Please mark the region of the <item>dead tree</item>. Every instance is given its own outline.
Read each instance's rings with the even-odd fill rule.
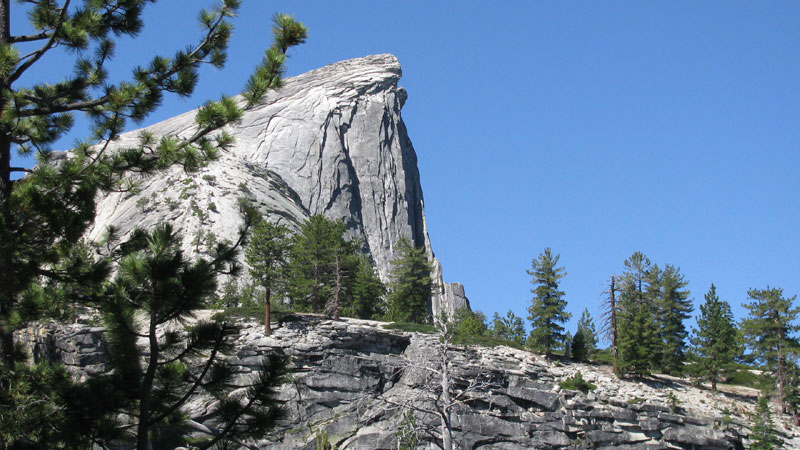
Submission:
[[[479,374],[470,380],[461,380],[454,377],[453,369],[453,355],[451,351],[455,348],[451,342],[453,335],[452,324],[442,317],[434,320],[438,330],[436,342],[430,349],[432,357],[422,364],[409,362],[397,369],[403,373],[413,373],[421,378],[414,385],[419,387],[413,396],[401,398],[393,398],[380,393],[375,399],[383,403],[384,407],[378,414],[386,413],[386,409],[400,409],[405,415],[410,411],[434,417],[439,421],[438,432],[425,429],[421,430],[440,442],[440,447],[444,450],[452,450],[454,446],[453,415],[462,409],[469,409],[469,403],[483,401],[491,404],[491,390],[498,387],[489,377]]]
[[[618,375],[618,350],[617,339],[618,335],[617,318],[618,307],[616,303],[616,293],[615,276],[611,275],[609,290],[605,291],[607,295],[602,304],[603,312],[601,318],[601,332],[605,339],[611,342],[611,348],[612,352],[614,373]]]

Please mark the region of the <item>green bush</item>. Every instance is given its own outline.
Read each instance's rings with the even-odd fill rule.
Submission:
[[[585,393],[596,389],[596,385],[595,385],[584,380],[580,371],[579,371],[572,377],[564,380],[558,383],[562,389],[578,391]]]

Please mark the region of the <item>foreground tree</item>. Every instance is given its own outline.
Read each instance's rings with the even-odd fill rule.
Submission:
[[[392,263],[392,270],[390,274],[390,290],[387,301],[387,318],[393,321],[419,323],[428,323],[430,319],[430,307],[433,285],[431,276],[432,268],[424,247],[413,247],[405,238],[398,240],[396,256]]]
[[[273,292],[279,292],[283,289],[286,277],[286,269],[290,247],[289,231],[287,227],[271,223],[261,219],[253,228],[252,235],[245,253],[245,259],[250,268],[250,276],[255,284],[264,290],[265,320],[265,336],[271,336],[270,316],[271,312],[271,300]]]
[[[243,107],[229,97],[205,104],[196,114],[194,131],[189,137],[141,135],[138,144],[109,151],[110,145],[125,129],[130,121],[140,122],[160,104],[165,94],[191,95],[197,79],[197,70],[203,63],[221,67],[225,61],[227,44],[232,29],[227,20],[238,11],[238,0],[224,0],[216,9],[200,13],[202,32],[198,43],[176,53],[172,59],[156,55],[147,66],[134,68],[130,80],[113,83],[108,80],[107,65],[114,55],[115,38],[136,36],[143,27],[141,12],[152,0],[110,0],[86,1],[78,8],[66,1],[19,1],[26,11],[34,31],[29,35],[11,35],[10,0],[0,0],[0,128],[0,278],[5,282],[0,294],[0,393],[33,392],[38,396],[34,404],[81,398],[43,390],[28,390],[37,375],[25,366],[24,357],[16,348],[12,333],[51,308],[42,308],[39,284],[60,284],[70,301],[85,300],[108,274],[108,264],[85,257],[64,265],[94,215],[94,199],[99,192],[132,189],[136,181],[129,174],[148,176],[175,163],[190,172],[216,157],[218,150],[231,144],[233,137],[217,130],[240,119],[244,109],[257,105],[267,90],[281,85],[286,49],[305,41],[306,29],[286,14],[275,17],[275,42],[246,85]],[[60,47],[74,57],[74,72],[59,82],[19,86],[25,75],[30,75]],[[87,113],[91,121],[89,137],[77,143],[68,157],[55,157],[49,147],[73,127],[73,113]],[[69,430],[68,422],[58,422],[59,416],[78,416],[75,403],[58,403],[54,409],[70,413],[50,415],[50,430]],[[19,435],[28,446],[48,432],[28,432],[36,424],[17,414]],[[23,409],[14,395],[0,395],[0,417],[8,417]],[[13,151],[26,155],[34,154],[41,164],[32,169],[10,165]],[[46,448],[77,447],[78,427],[73,428],[72,441],[47,441]],[[27,175],[21,179],[12,179],[21,172]]]
[[[550,248],[546,248],[537,259],[532,260],[532,270],[525,271],[531,276],[531,282],[535,287],[530,291],[534,294],[528,309],[532,329],[527,342],[529,347],[545,352],[548,357],[552,355],[552,350],[563,345],[565,337],[564,327],[560,325],[567,321],[572,315],[565,310],[567,302],[563,298],[565,294],[559,290],[559,280],[566,275],[563,267],[557,267],[560,255],[553,255]]]
[[[742,321],[740,327],[747,346],[751,349],[757,361],[761,361],[768,369],[775,372],[779,398],[783,413],[787,410],[784,400],[787,384],[787,362],[791,354],[796,354],[800,349],[800,345],[794,335],[800,328],[796,322],[800,309],[792,306],[796,296],[784,298],[782,288],[767,288],[765,289],[750,289],[747,294],[753,302],[742,305],[749,311],[749,316]]]
[[[175,325],[188,325],[194,310],[201,308],[216,289],[216,273],[228,272],[234,262],[235,250],[222,244],[216,250],[217,257],[210,261],[201,259],[193,263],[188,262],[180,249],[180,238],[169,225],[162,225],[128,245],[119,266],[119,274],[103,296],[102,311],[107,330],[109,365],[114,370],[110,379],[115,385],[121,408],[128,411],[135,424],[134,436],[137,450],[184,445],[182,427],[186,419],[182,406],[194,395],[204,392],[218,399],[213,409],[205,413],[219,418],[218,430],[214,431],[202,448],[208,448],[222,441],[242,441],[262,435],[272,427],[281,413],[280,404],[275,397],[276,387],[283,383],[287,370],[285,361],[276,355],[265,360],[259,375],[248,388],[246,396],[230,395],[235,369],[219,358],[230,347],[237,330],[224,322],[198,322],[188,326],[188,334]],[[139,339],[147,340],[144,346],[137,344]]]
[[[700,377],[711,381],[712,390],[717,391],[717,381],[724,370],[734,362],[734,358],[739,354],[738,334],[729,303],[719,299],[714,283],[709,290],[705,295],[705,302],[700,307],[701,314],[697,319],[697,325],[692,340],[692,352],[695,362],[696,372]]]

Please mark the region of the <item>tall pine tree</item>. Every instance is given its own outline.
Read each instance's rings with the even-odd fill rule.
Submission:
[[[796,296],[785,298],[783,294],[783,289],[766,287],[766,289],[749,289],[748,294],[752,302],[742,305],[749,311],[749,315],[741,323],[741,331],[747,345],[752,351],[757,360],[761,361],[770,370],[775,372],[779,397],[784,413],[787,409],[784,400],[787,383],[787,366],[790,355],[797,353],[800,347],[795,334],[800,328],[796,322],[800,308],[792,306]]]
[[[342,248],[348,244],[344,241],[345,224],[341,221],[332,221],[321,215],[315,215],[310,218],[302,225],[299,233],[294,235],[290,255],[289,271],[290,275],[289,293],[295,308],[315,312],[319,312],[327,303],[334,290],[335,278],[335,261]]]
[[[390,274],[390,290],[387,301],[387,318],[393,321],[419,323],[429,323],[431,319],[430,309],[433,284],[431,276],[432,267],[424,247],[414,247],[405,239],[399,239],[395,258],[392,262],[392,270]]]
[[[245,252],[245,259],[250,268],[249,272],[254,284],[262,289],[264,293],[265,317],[265,335],[271,336],[271,299],[273,294],[281,291],[284,287],[286,276],[286,269],[290,247],[289,231],[287,227],[271,223],[261,218],[253,228],[251,238]]]
[[[535,286],[531,291],[533,295],[528,311],[532,329],[527,342],[529,347],[540,351],[544,351],[547,356],[551,356],[553,350],[563,346],[565,338],[564,328],[561,324],[567,321],[572,315],[566,311],[567,302],[563,298],[565,293],[559,289],[559,280],[567,274],[563,267],[556,267],[561,255],[553,255],[550,248],[546,248],[537,259],[532,260],[532,268],[526,272],[531,276],[531,283]]]
[[[688,333],[683,321],[691,317],[691,313],[693,309],[689,291],[684,289],[688,283],[677,267],[667,264],[661,272],[659,277],[660,295],[657,305],[659,327],[661,340],[661,352],[659,361],[662,372],[677,375],[682,373],[686,355],[686,341]]]
[[[655,301],[647,294],[653,292],[652,277],[654,270],[649,259],[640,252],[635,252],[624,264],[626,269],[619,283],[619,298],[617,318],[618,346],[619,357],[618,370],[620,375],[630,375],[640,376],[649,375],[654,355],[658,354],[658,329],[655,319]]]
[[[692,353],[695,364],[695,371],[701,378],[710,380],[712,384],[712,390],[717,390],[717,381],[724,370],[734,362],[734,358],[739,354],[738,334],[729,303],[719,299],[714,283],[709,290],[705,295],[705,303],[699,307],[701,314],[697,318],[697,327],[694,331],[692,339]]]

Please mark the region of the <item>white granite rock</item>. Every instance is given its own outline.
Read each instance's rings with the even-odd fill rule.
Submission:
[[[404,236],[416,245],[425,247],[434,263],[434,279],[437,291],[432,303],[432,313],[438,314],[445,287],[442,281],[440,264],[435,260],[426,227],[423,198],[416,155],[401,117],[401,109],[408,96],[398,84],[402,69],[394,55],[383,54],[340,62],[286,80],[284,87],[268,95],[263,105],[245,113],[241,123],[226,130],[235,136],[236,143],[217,160],[195,174],[187,175],[178,168],[142,181],[137,195],[114,193],[99,199],[96,221],[87,236],[94,240],[100,238],[108,225],[115,225],[123,236],[137,226],[146,228],[167,220],[184,234],[184,250],[190,254],[203,253],[214,240],[235,240],[242,220],[238,212],[237,198],[248,198],[271,220],[295,228],[311,215],[322,214],[331,219],[344,219],[350,236],[364,239],[364,249],[372,255],[381,278],[387,280],[397,241]],[[186,136],[193,132],[194,112],[189,112],[145,128],[157,136],[171,134]],[[136,144],[141,129],[124,134],[114,144],[118,147]],[[461,304],[445,308],[448,312],[465,305]]]

